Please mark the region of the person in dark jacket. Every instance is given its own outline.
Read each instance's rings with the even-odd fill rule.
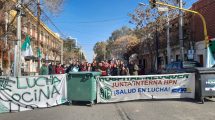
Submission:
[[[92,71],[97,71],[98,69],[97,61],[94,60],[92,64]]]
[[[125,75],[129,75],[129,71],[127,67],[123,64],[122,63],[120,70],[120,75],[125,76]]]
[[[118,69],[119,69],[116,64],[114,64],[112,70],[112,76],[118,76],[119,74],[118,75],[119,71]]]
[[[66,73],[69,73],[71,70],[72,72],[72,70],[74,66],[73,64],[70,64],[68,68],[66,69]]]
[[[0,76],[2,76],[2,72],[3,72],[0,66]]]
[[[52,62],[51,62],[48,67],[49,75],[56,73],[52,71],[54,71]]]

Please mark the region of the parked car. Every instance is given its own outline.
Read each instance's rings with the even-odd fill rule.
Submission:
[[[184,62],[180,61],[174,61],[169,64],[167,66],[162,72],[164,74],[168,74],[183,73],[193,73],[197,71],[196,67],[203,67],[201,64],[196,61],[182,61]]]

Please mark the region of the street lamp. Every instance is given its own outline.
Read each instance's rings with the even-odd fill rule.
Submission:
[[[141,2],[137,3],[141,6],[149,6],[149,5]]]
[[[170,32],[169,34],[170,30],[169,32],[169,25],[170,27],[169,22],[169,9],[166,7],[158,7],[158,11],[166,11],[167,13],[167,50],[168,64],[171,62],[171,53],[170,40]],[[148,4],[142,3],[140,1],[139,5],[142,6],[150,6]]]
[[[168,65],[171,61],[171,53],[170,40],[170,35],[169,26],[170,28],[169,19],[169,9],[166,7],[158,7],[158,11],[166,11],[167,13],[167,53],[168,63],[167,61]]]

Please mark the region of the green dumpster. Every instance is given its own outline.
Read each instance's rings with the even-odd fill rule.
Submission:
[[[96,99],[96,80],[96,76],[100,76],[102,74],[99,72],[72,72],[68,74],[67,88],[68,92],[67,91],[68,100],[71,101],[89,101],[91,105],[95,103],[94,102]]]

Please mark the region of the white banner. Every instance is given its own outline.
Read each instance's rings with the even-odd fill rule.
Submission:
[[[177,74],[155,75],[133,76],[114,76],[98,77],[97,80],[97,102],[100,103],[115,102],[132,100],[143,99],[158,99],[179,98],[194,98],[195,96],[195,74],[189,74],[185,73],[187,74]]]
[[[60,75],[46,76],[40,76],[32,77],[34,76],[18,77],[19,78],[11,77],[0,77],[0,113],[5,112],[15,112],[20,111],[31,110],[37,108],[43,108],[50,107],[62,104],[66,102],[67,95],[66,82],[66,77],[65,73]]]

